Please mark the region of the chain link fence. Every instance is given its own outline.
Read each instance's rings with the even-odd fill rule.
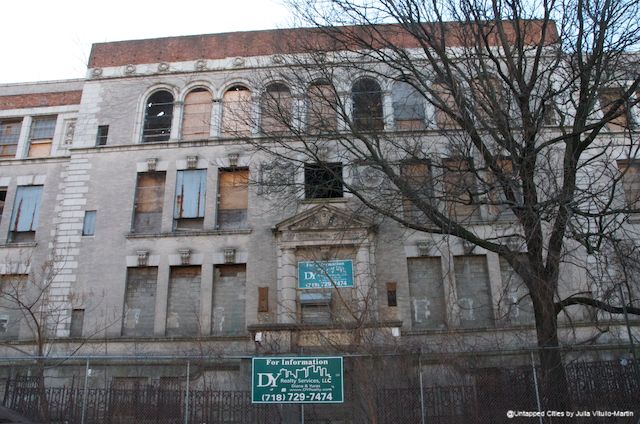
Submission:
[[[119,423],[193,424],[216,423],[301,423],[330,424],[365,423],[393,424],[516,423],[556,423],[569,416],[572,423],[637,423],[640,418],[640,386],[637,376],[637,364],[629,360],[594,360],[594,357],[568,360],[564,367],[568,397],[562,411],[556,411],[541,393],[541,371],[534,353],[519,355],[491,355],[482,358],[416,354],[356,355],[345,357],[344,378],[345,402],[340,404],[251,404],[250,358],[156,357],[103,357],[47,358],[43,368],[17,360],[0,367],[4,380],[3,405],[35,421],[70,424]]]

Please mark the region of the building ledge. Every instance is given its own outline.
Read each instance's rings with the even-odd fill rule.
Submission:
[[[337,324],[333,323],[323,324],[284,323],[265,323],[263,324],[255,324],[247,326],[248,332],[273,331],[299,331],[322,330],[335,330],[339,331],[356,329],[360,327],[355,323],[345,323]],[[402,327],[402,321],[397,321],[383,321],[366,323],[361,326],[361,328],[397,328]]]
[[[242,235],[251,234],[252,229],[248,229],[220,230],[184,231],[176,232],[145,233],[128,233],[126,236],[127,239],[158,238],[192,237],[203,236],[237,235]]]
[[[0,248],[30,248],[35,247],[37,246],[37,242],[24,242],[20,243],[8,243],[0,244]]]

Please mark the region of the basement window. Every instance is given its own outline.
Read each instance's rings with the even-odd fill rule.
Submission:
[[[342,163],[312,163],[310,164],[305,164],[305,199],[343,198]]]

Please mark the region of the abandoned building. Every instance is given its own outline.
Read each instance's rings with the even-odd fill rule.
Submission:
[[[247,384],[236,377],[251,356],[284,353],[335,353],[340,347],[354,344],[354,327],[365,328],[370,345],[429,352],[512,350],[535,346],[534,314],[509,265],[499,255],[452,237],[412,231],[351,206],[359,202],[333,174],[376,186],[377,174],[355,168],[331,148],[318,154],[329,166],[307,163],[292,170],[271,160],[255,146],[283,130],[267,110],[274,98],[292,114],[299,128],[316,124],[341,130],[344,119],[323,108],[323,122],[304,118],[314,99],[326,95],[325,86],[309,82],[309,96],[273,76],[293,65],[288,43],[306,30],[277,30],[100,43],[93,46],[85,79],[0,85],[0,277],[5,286],[27,283],[46,292],[47,355],[158,356],[198,355],[224,358],[226,366],[214,371],[231,386]],[[399,81],[373,74],[341,79],[338,94],[353,107],[353,120],[365,130],[417,134],[429,141],[453,124]],[[14,346],[31,353],[35,331],[9,297],[0,299],[0,349],[4,357],[21,356]],[[562,321],[560,332],[563,343],[577,343],[597,335],[593,310],[576,306],[570,320]],[[606,359],[618,359],[628,338],[623,324],[618,320],[595,342]],[[572,289],[588,280],[583,265],[567,263],[560,281]],[[634,159],[617,163],[630,169],[624,182],[626,195],[637,193],[640,166]],[[136,379],[172,377],[170,367],[137,368]],[[493,212],[488,205],[467,210],[460,206],[456,213],[471,215],[482,226]],[[612,124],[607,134],[615,138],[617,125],[628,129],[626,119],[640,122],[638,106]],[[269,171],[280,172],[291,187],[279,191],[265,180]],[[402,172],[427,176],[425,164],[413,164]],[[469,166],[458,158],[442,158],[458,170]],[[442,176],[449,183],[468,178],[464,172]],[[369,311],[364,325],[353,315],[353,309]],[[112,370],[113,377],[131,377],[125,367]],[[398,208],[412,214],[411,202],[400,202]],[[509,226],[508,215],[490,225]]]

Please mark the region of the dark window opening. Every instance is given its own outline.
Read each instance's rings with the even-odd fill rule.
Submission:
[[[152,94],[147,101],[145,111],[145,117],[142,142],[153,142],[168,141],[170,137],[173,113],[174,99],[172,94],[167,91],[159,91]]]
[[[292,119],[292,114],[293,100],[289,89],[285,84],[279,83],[273,83],[267,87],[265,92],[262,97],[261,102],[261,128],[262,132],[267,134],[272,133],[281,133],[287,131],[290,127]]]
[[[0,187],[0,221],[1,223],[2,214],[3,214],[6,197],[7,192],[7,188],[5,187]]]
[[[84,315],[85,309],[72,309],[71,319],[70,332],[70,337],[81,337],[83,330]]]
[[[268,312],[269,310],[268,299],[268,287],[258,287],[258,312]]]
[[[339,198],[343,197],[342,167],[342,163],[317,163],[315,164],[305,164],[305,199],[335,198]]]
[[[371,79],[361,79],[354,84],[352,89],[353,111],[353,124],[356,130],[371,131],[381,130],[384,128],[382,94],[379,84],[375,81]]]
[[[387,290],[387,302],[389,307],[396,307],[397,305],[397,284],[394,282],[390,282],[386,284]]]
[[[108,135],[109,129],[109,125],[100,125],[98,127],[96,139],[96,145],[98,146],[102,146],[107,144]]]

